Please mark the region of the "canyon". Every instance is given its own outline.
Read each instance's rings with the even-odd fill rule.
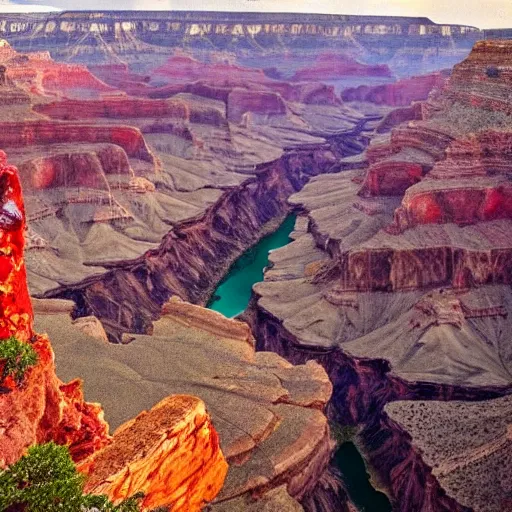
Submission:
[[[506,70],[509,41],[478,42],[468,58],[455,67],[444,87],[433,91],[418,113],[397,124],[389,122],[371,142],[360,168],[343,172],[315,177],[289,200],[298,214],[292,243],[271,253],[264,281],[255,285],[252,307],[245,314],[262,350],[274,350],[296,364],[313,358],[327,370],[335,389],[328,413],[343,423],[359,425],[359,442],[397,510],[508,510],[508,485],[501,476],[509,459],[507,397],[511,390],[508,333],[510,329],[510,216],[508,193],[508,118],[495,100],[507,86],[505,75],[486,72],[490,64]],[[475,483],[484,473],[493,487]]]
[[[353,511],[338,470],[329,464],[335,449],[330,426],[357,427],[353,440],[367,461],[374,485],[385,492],[395,511],[500,511],[508,508],[510,356],[509,344],[512,272],[509,235],[512,210],[510,180],[509,41],[477,41],[483,34],[473,27],[438,25],[427,19],[340,16],[214,13],[68,13],[0,16],[0,59],[6,68],[0,103],[0,143],[19,172],[26,204],[26,271],[37,331],[45,333],[48,382],[80,411],[69,434],[21,435],[14,461],[29,443],[51,438],[69,446],[79,468],[90,476],[87,489],[118,499],[143,488],[146,508],[170,504],[177,510],[197,510],[207,501],[210,511]],[[255,284],[249,308],[237,319],[228,319],[205,308],[233,263],[266,235],[274,232],[291,213],[296,217],[290,243],[271,252],[263,281]],[[189,472],[169,473],[186,452]],[[110,437],[98,403],[114,432]],[[7,210],[0,219],[20,221]],[[171,454],[165,436],[179,447]],[[13,391],[0,399],[20,400]],[[28,293],[22,290],[21,303],[28,304]]]

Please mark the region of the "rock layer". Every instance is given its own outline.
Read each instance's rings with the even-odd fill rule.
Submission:
[[[103,420],[101,407],[97,404],[86,403],[83,398],[80,381],[76,379],[65,385],[55,374],[54,355],[48,338],[34,333],[32,308],[28,293],[23,255],[25,219],[21,189],[16,169],[7,165],[5,152],[0,154],[0,176],[2,209],[0,231],[1,268],[0,319],[1,330],[0,338],[4,339],[13,336],[22,341],[31,344],[38,357],[37,364],[26,372],[22,386],[8,377],[2,384],[0,398],[1,435],[0,440],[0,466],[10,465],[21,457],[27,447],[35,443],[44,443],[52,440],[69,446],[75,460],[82,459],[108,443],[108,426]]]
[[[493,98],[507,87],[505,78],[487,76],[482,62],[499,63],[509,42],[479,43],[471,56],[455,70],[445,88],[432,94],[418,112],[401,112],[407,122],[394,128],[394,119],[386,123],[391,132],[375,138],[366,153],[367,169],[316,177],[289,200],[300,213],[291,244],[270,254],[272,265],[265,273],[265,281],[256,285],[252,311],[247,314],[262,350],[274,349],[296,364],[313,357],[325,367],[335,387],[328,413],[345,424],[360,424],[365,454],[388,491],[397,511],[482,510],[499,512],[508,508],[509,490],[501,475],[501,459],[506,467],[510,456],[506,423],[508,398],[497,398],[511,393],[509,342],[512,298],[510,292],[510,216],[508,194],[508,138],[510,126],[499,105],[492,111],[492,102],[482,102],[477,98]],[[475,434],[485,421],[490,424],[487,433]],[[480,477],[494,482],[482,487],[476,483]],[[464,100],[467,91],[477,99],[473,102]]]
[[[199,395],[206,403],[229,466],[226,482],[214,505],[213,510],[236,510],[240,503],[274,506],[282,502],[296,505],[313,492],[330,459],[332,447],[327,420],[322,411],[332,392],[332,387],[324,370],[315,362],[294,367],[274,353],[254,352],[254,340],[247,324],[226,318],[216,312],[173,299],[164,306],[161,319],[155,322],[153,336],[127,335],[133,338],[127,346],[111,345],[90,337],[73,326],[69,314],[73,304],[68,302],[68,312],[62,312],[58,301],[41,301],[45,307],[36,311],[36,323],[39,328],[49,333],[55,343],[57,364],[61,375],[87,375],[85,394],[89,399],[102,400],[107,420],[115,427],[157,403],[171,393]],[[103,465],[108,465],[110,457],[99,453]],[[129,423],[127,429],[120,427],[119,440],[131,428]],[[152,412],[141,416],[141,421],[150,421]],[[121,485],[122,476],[112,487]],[[116,443],[117,431],[112,446]]]
[[[106,494],[115,502],[139,492],[145,492],[141,505],[145,511],[162,506],[171,506],[173,511],[198,511],[216,496],[222,486],[227,469],[227,465],[220,450],[217,434],[205,409],[204,403],[196,397],[179,395],[168,397],[154,406],[150,411],[139,414],[136,418],[117,429],[110,445],[79,465],[79,470],[87,474],[86,492]]]

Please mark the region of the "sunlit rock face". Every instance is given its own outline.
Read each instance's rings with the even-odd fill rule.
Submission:
[[[173,511],[194,512],[201,510],[204,504],[212,500],[222,487],[228,466],[220,449],[218,436],[205,409],[204,403],[198,398],[184,395],[166,397],[149,411],[141,413],[133,420],[121,426],[115,433],[109,446],[95,454],[80,465],[79,469],[88,475],[86,491],[101,494],[107,494],[115,503],[140,491],[145,494],[142,504],[144,510],[150,510],[160,506],[171,506]]]
[[[288,200],[304,214],[298,218],[292,244],[272,252],[264,283],[255,284],[255,307],[249,317],[262,349],[278,351],[294,363],[303,362],[314,351],[335,385],[330,413],[345,422],[362,424],[362,437],[374,467],[388,485],[397,510],[501,511],[509,507],[509,489],[500,476],[511,455],[508,430],[509,402],[499,396],[511,394],[510,363],[511,280],[510,135],[512,128],[503,100],[511,89],[507,77],[511,41],[478,42],[469,58],[457,66],[446,84],[432,90],[427,101],[389,115],[380,124],[359,170],[317,177]],[[476,431],[489,424],[484,436],[468,434]],[[485,486],[475,484],[481,477],[489,480]]]

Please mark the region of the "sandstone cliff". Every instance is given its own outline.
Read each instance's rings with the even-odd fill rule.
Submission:
[[[164,56],[169,54],[169,49],[185,47],[215,52],[227,51],[244,55],[249,48],[253,57],[268,62],[268,54],[281,55],[290,51],[307,56],[316,51],[343,50],[357,56],[380,58],[381,63],[388,63],[404,74],[425,72],[451,66],[466,55],[471,46],[482,34],[474,27],[432,23],[428,18],[272,13],[155,12],[126,12],[113,13],[105,12],[69,12],[45,14],[4,15],[1,20],[0,33],[15,44],[17,49],[26,50],[42,49],[51,51],[53,57],[69,62],[110,63],[118,66],[124,62],[140,62],[139,55],[158,54]]]
[[[16,169],[7,165],[6,156],[2,151],[0,155],[0,173],[2,212],[0,229],[2,260],[1,290],[0,305],[1,339],[11,336],[30,344],[37,354],[37,364],[28,370],[21,385],[9,378],[2,383],[0,402],[2,433],[0,437],[0,461],[2,466],[11,464],[21,457],[28,446],[53,440],[68,445],[75,460],[80,460],[108,443],[108,428],[99,405],[84,402],[80,383],[77,379],[65,385],[55,374],[54,356],[48,337],[34,334],[32,308],[27,288],[25,266],[23,256],[25,220],[24,208],[20,185]]]
[[[326,418],[322,411],[331,395],[332,387],[324,370],[315,362],[294,366],[275,354],[254,351],[254,339],[246,323],[225,318],[218,313],[175,299],[164,305],[161,319],[155,322],[153,336],[125,335],[123,346],[109,344],[89,336],[72,325],[69,313],[74,305],[61,301],[36,300],[36,326],[51,336],[54,341],[58,371],[63,376],[87,376],[84,389],[88,398],[102,401],[107,419],[114,428],[145,410],[152,409],[116,430],[111,446],[82,465],[92,464],[90,487],[117,495],[118,489],[135,489],[137,483],[145,480],[148,471],[160,466],[161,450],[151,452],[144,443],[134,452],[123,447],[135,434],[157,424],[152,436],[161,440],[160,419],[161,409],[169,406],[165,397],[170,394],[194,394],[204,399],[220,438],[220,444],[230,466],[225,484],[213,505],[214,511],[261,510],[301,510],[298,502],[317,492],[317,485],[327,470],[333,447]],[[200,445],[191,439],[184,444],[190,447],[190,470],[201,461]],[[188,438],[181,416],[172,428],[180,438]],[[150,493],[158,497],[160,491],[149,482]],[[185,472],[169,481],[174,482],[189,475]],[[215,471],[205,480],[215,481]],[[210,471],[209,466],[202,464],[206,475]],[[134,480],[128,480],[126,466]],[[206,429],[201,420],[197,429]],[[116,447],[120,447],[121,455],[117,455]],[[151,468],[143,467],[150,460]],[[211,451],[211,443],[204,448]],[[167,467],[167,458],[161,467]]]

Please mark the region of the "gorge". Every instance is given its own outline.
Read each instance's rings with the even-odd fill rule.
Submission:
[[[377,512],[506,511],[510,505],[510,320],[512,271],[509,234],[512,211],[510,182],[510,41],[479,41],[483,33],[472,27],[434,24],[429,19],[304,15],[215,13],[65,12],[56,14],[0,15],[0,62],[5,65],[5,83],[0,85],[0,144],[18,170],[26,203],[25,263],[37,330],[49,334],[59,379],[82,379],[86,401],[101,403],[114,435],[107,440],[104,422],[91,422],[99,434],[78,467],[90,476],[89,489],[119,499],[135,489],[129,471],[138,471],[137,481],[149,480],[147,510],[169,488],[166,504],[178,504],[183,491],[195,511],[206,505],[213,511],[351,512],[360,507]],[[155,437],[167,435],[199,450],[189,450],[191,464],[216,474],[211,490],[194,473],[179,482],[169,477],[166,449]],[[44,435],[70,445],[75,455],[85,449],[56,431]],[[59,391],[86,405],[77,387],[58,384]],[[372,501],[361,502],[349,481],[359,473],[360,493],[371,493]],[[351,431],[351,443],[335,446],[336,430]],[[175,407],[186,420],[162,423]],[[130,444],[140,433],[147,440],[139,446]],[[78,407],[99,414],[94,405]]]

